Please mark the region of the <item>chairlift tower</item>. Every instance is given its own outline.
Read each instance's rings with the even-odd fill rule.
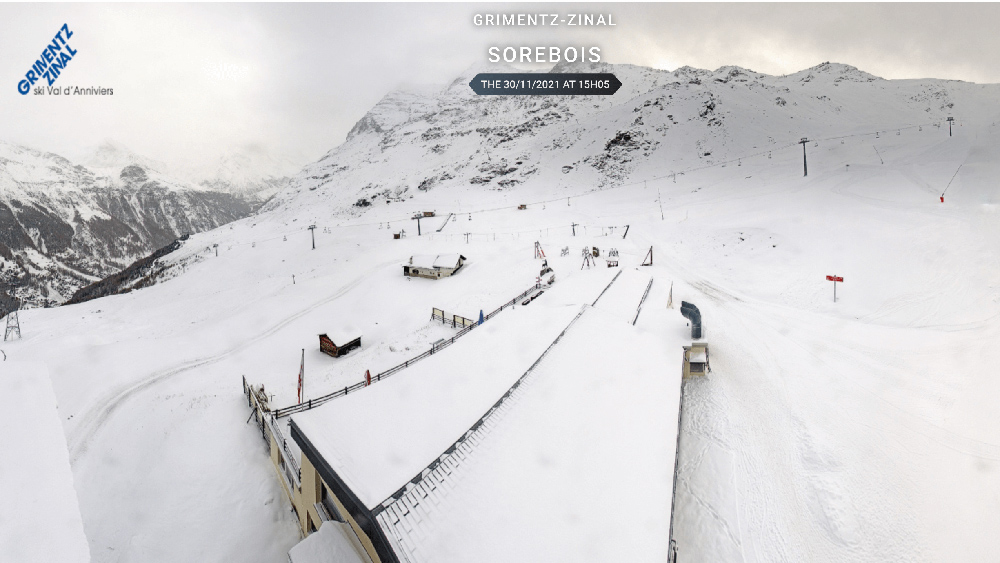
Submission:
[[[949,125],[949,135],[951,138],[952,134],[952,125],[954,121],[954,117],[948,116],[947,121]]]
[[[312,249],[315,249],[315,231],[316,225],[314,224],[308,227],[308,228],[311,232],[312,238]]]
[[[8,314],[6,318],[6,325],[4,341],[13,340],[15,335],[17,339],[21,339],[21,334],[19,325],[18,310],[15,309]]]

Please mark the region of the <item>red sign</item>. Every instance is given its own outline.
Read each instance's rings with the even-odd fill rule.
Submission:
[[[826,275],[826,279],[829,281],[839,282],[843,282],[844,281],[843,277]]]
[[[370,370],[366,370],[365,379],[366,385],[364,386],[370,386],[371,384],[371,377]]]

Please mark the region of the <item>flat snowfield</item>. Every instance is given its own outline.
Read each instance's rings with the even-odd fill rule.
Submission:
[[[293,404],[304,349],[306,398],[331,392],[414,357],[457,330],[430,319],[432,307],[476,319],[533,285],[543,262],[534,258],[534,242],[541,242],[557,284],[523,311],[576,303],[556,289],[616,273],[603,264],[608,248],[618,249],[624,294],[597,303],[553,350],[460,485],[463,507],[498,506],[496,513],[442,512],[447,529],[425,548],[457,562],[477,537],[509,542],[522,560],[659,560],[667,537],[674,424],[652,407],[681,372],[681,345],[691,339],[677,308],[686,300],[701,309],[713,372],[686,385],[673,524],[680,562],[817,562],[995,561],[1000,550],[1000,346],[1000,144],[995,87],[942,81],[883,81],[844,67],[823,66],[786,77],[686,70],[670,73],[627,67],[613,69],[626,86],[610,99],[469,99],[465,81],[438,97],[390,95],[369,115],[371,125],[306,170],[256,216],[195,236],[168,258],[170,278],[130,293],[66,307],[21,311],[22,340],[1,344],[9,360],[46,362],[55,392],[92,560],[99,563],[217,561],[279,563],[299,540],[298,528],[242,395],[242,380],[264,384],[276,408]],[[469,259],[457,276],[435,280],[404,278],[401,265],[412,255],[458,253]],[[339,359],[319,353],[317,335],[345,325],[363,332],[362,347]],[[480,483],[515,478],[520,463],[539,470],[541,477],[505,498]],[[592,531],[589,542],[568,553],[549,553],[542,530],[553,536]],[[419,363],[325,408],[388,385],[419,386]],[[445,350],[461,363],[464,345],[489,334],[486,324]],[[587,499],[605,506],[621,501],[602,528]],[[600,248],[596,269],[582,266],[582,249]],[[614,440],[603,432],[641,425],[641,433]],[[650,277],[654,283],[634,325],[637,301]],[[808,135],[809,175],[803,176],[801,137]],[[943,116],[962,110],[950,138]],[[414,212],[438,212],[417,231]],[[647,517],[625,526],[640,502]],[[652,246],[654,265],[635,271]],[[835,303],[829,275],[842,276]],[[507,310],[488,322],[503,326]],[[317,224],[313,251],[308,225]],[[640,343],[649,355],[628,353]],[[533,513],[533,501],[552,511]],[[587,484],[568,492],[562,483]]]

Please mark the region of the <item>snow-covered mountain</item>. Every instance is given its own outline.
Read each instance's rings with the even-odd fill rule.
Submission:
[[[344,208],[356,203],[353,213],[425,192],[456,187],[506,191],[521,187],[553,196],[577,191],[580,186],[609,187],[629,179],[641,180],[645,170],[669,160],[665,173],[714,164],[798,142],[804,136],[816,138],[882,128],[893,135],[901,125],[939,122],[946,116],[990,112],[998,87],[943,80],[885,80],[848,65],[827,62],[788,76],[772,76],[729,65],[713,71],[683,67],[672,72],[628,65],[600,64],[558,64],[551,72],[613,72],[624,85],[611,97],[475,96],[467,84],[477,72],[498,70],[474,67],[439,91],[395,91],[386,96],[356,124],[345,142],[308,167],[290,182],[292,187],[267,204],[266,209],[322,206]]]
[[[118,145],[106,142],[95,151],[85,167],[57,155],[9,143],[0,143],[0,295],[4,296],[1,308],[9,308],[12,289],[16,287],[19,298],[34,305],[49,305],[61,302],[81,287],[117,271],[184,234],[205,231],[250,214],[261,204],[258,198],[216,191],[174,179],[161,172],[162,164],[137,155]]]

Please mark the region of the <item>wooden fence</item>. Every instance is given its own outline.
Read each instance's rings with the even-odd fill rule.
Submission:
[[[367,381],[363,379],[354,384],[292,406],[276,409],[272,413],[277,419],[293,414],[309,410],[334,399],[359,390],[367,386]],[[402,370],[417,362],[430,356],[449,346],[469,332],[479,326],[478,322],[465,327],[450,338],[432,345],[430,349],[404,362],[377,374],[372,375],[371,382],[373,384]],[[484,322],[492,318],[507,308],[514,307],[518,302],[537,290],[537,286],[532,286],[484,317]]]
[[[462,327],[462,328],[472,326],[478,324],[478,321],[463,317],[463,316],[450,314],[440,309],[432,308],[432,320],[437,320],[442,322],[455,328]]]

